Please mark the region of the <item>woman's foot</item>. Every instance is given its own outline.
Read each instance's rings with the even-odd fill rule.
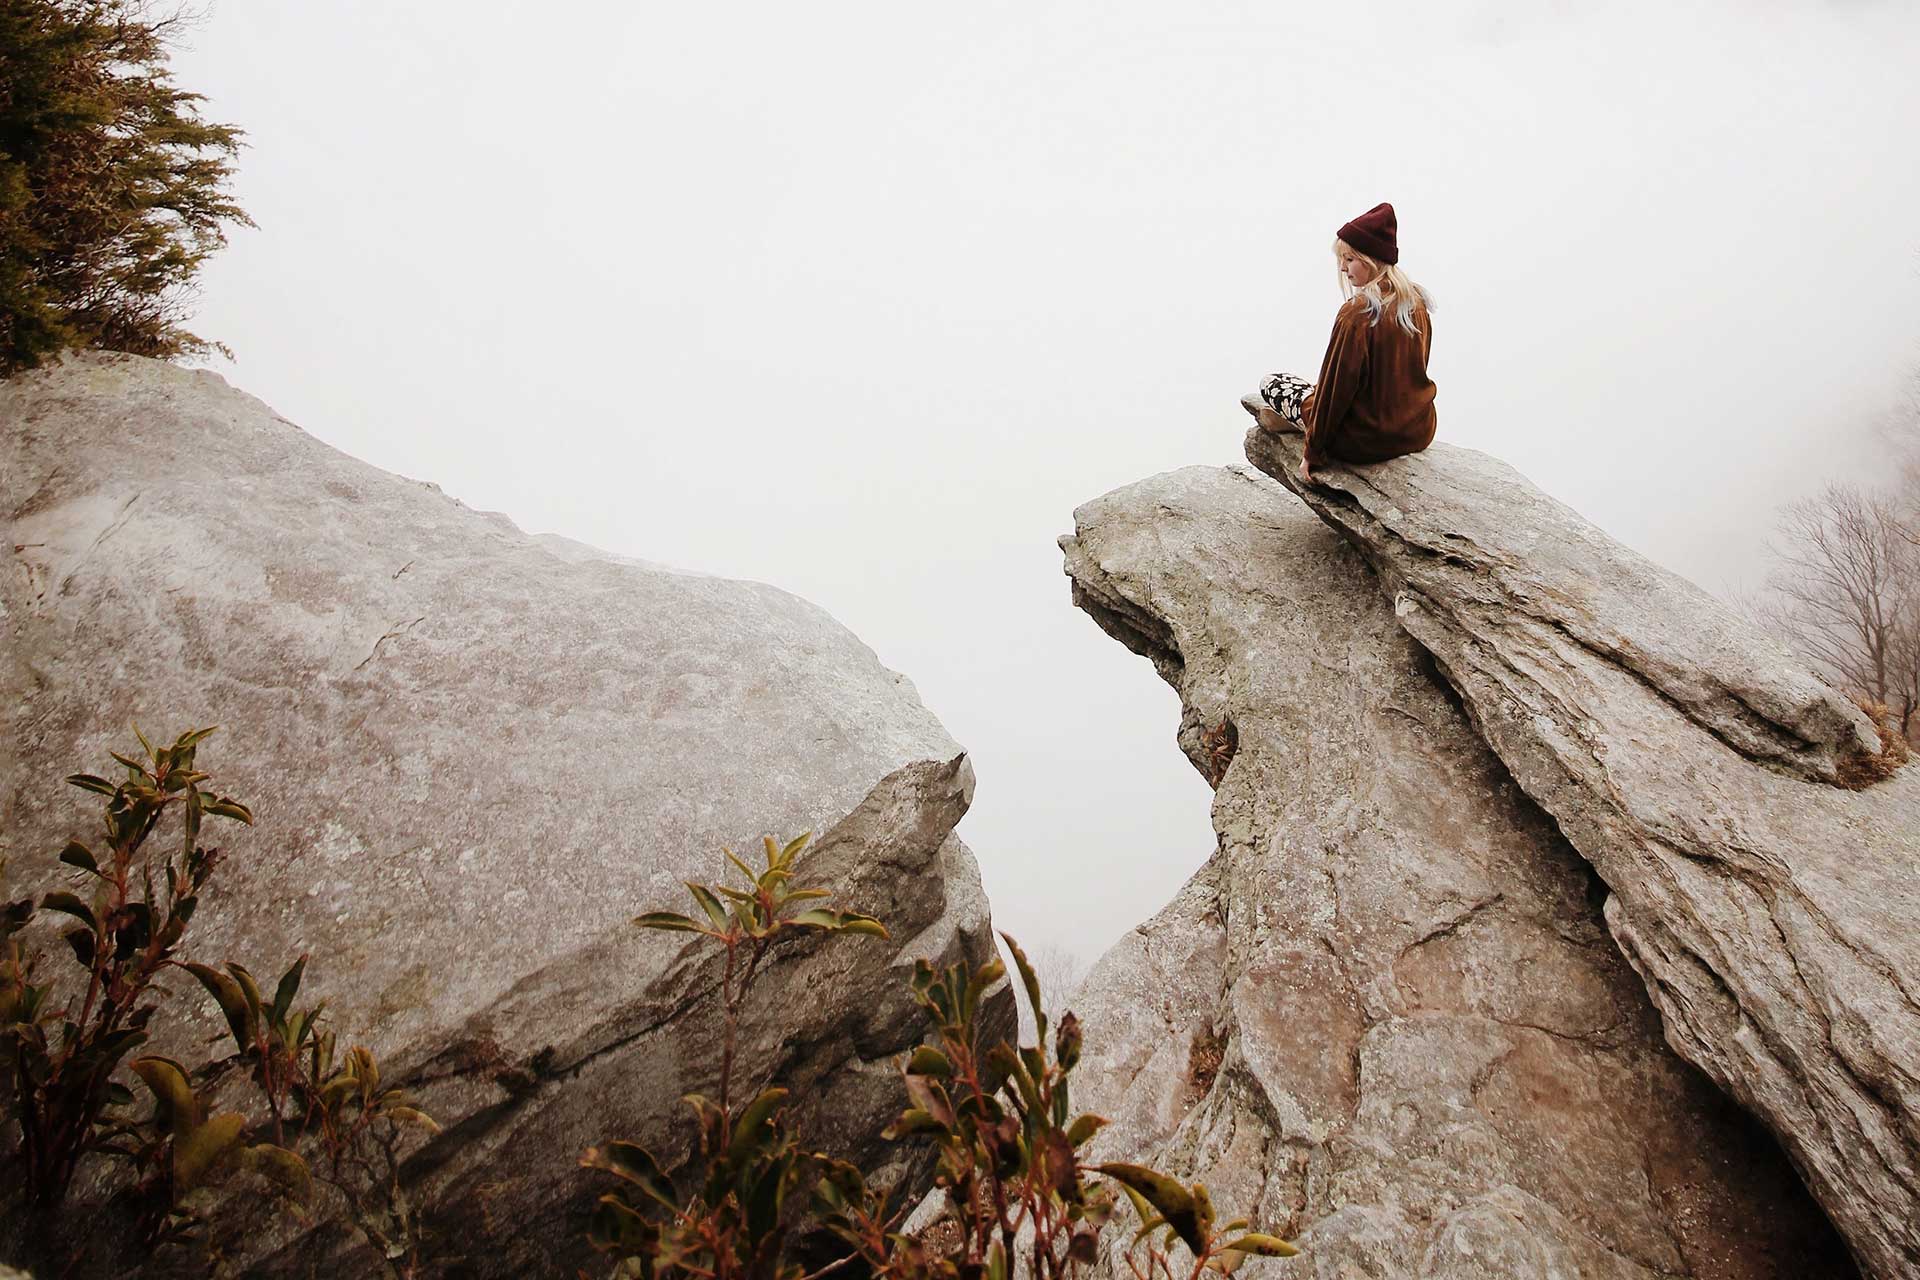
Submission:
[[[1273,411],[1273,405],[1268,405],[1250,397],[1240,400],[1240,406],[1254,416],[1254,422],[1260,422],[1260,430],[1282,437],[1287,432],[1298,432],[1299,428]]]

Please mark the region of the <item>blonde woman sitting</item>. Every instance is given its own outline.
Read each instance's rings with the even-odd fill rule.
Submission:
[[[1397,223],[1391,204],[1383,203],[1341,226],[1334,246],[1345,302],[1338,312],[1316,387],[1290,374],[1274,374],[1261,385],[1258,419],[1270,430],[1301,430],[1306,434],[1301,477],[1311,482],[1314,468],[1333,462],[1370,463],[1420,451],[1433,441],[1436,429],[1435,388],[1426,371],[1431,338],[1430,299],[1398,266]]]

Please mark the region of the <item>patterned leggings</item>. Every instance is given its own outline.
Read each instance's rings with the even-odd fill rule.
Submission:
[[[1313,385],[1305,380],[1294,375],[1281,373],[1272,375],[1263,381],[1260,391],[1262,400],[1284,419],[1304,430],[1304,424],[1301,417],[1301,403],[1313,389]]]

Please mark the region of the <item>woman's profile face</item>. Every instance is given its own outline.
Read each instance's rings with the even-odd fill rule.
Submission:
[[[1364,286],[1371,281],[1375,274],[1375,268],[1364,259],[1353,252],[1343,243],[1338,248],[1339,267],[1349,282],[1356,288]]]

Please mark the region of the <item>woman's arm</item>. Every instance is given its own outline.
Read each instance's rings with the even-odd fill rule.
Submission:
[[[1302,406],[1305,435],[1304,462],[1308,468],[1324,464],[1329,459],[1324,445],[1330,432],[1344,417],[1365,377],[1369,344],[1366,324],[1369,314],[1363,302],[1349,301],[1337,315],[1316,387],[1308,406]]]

